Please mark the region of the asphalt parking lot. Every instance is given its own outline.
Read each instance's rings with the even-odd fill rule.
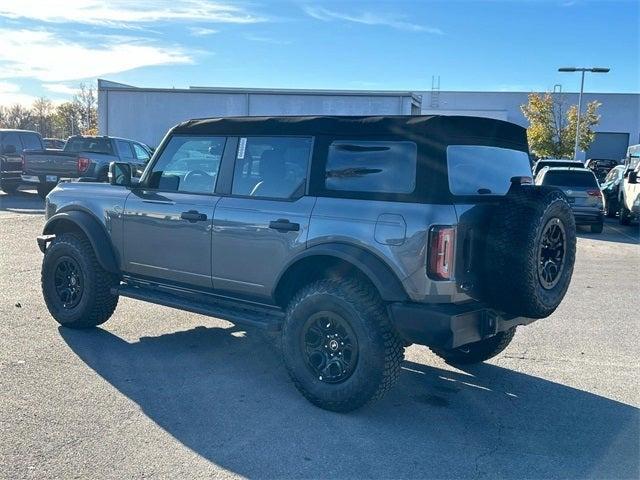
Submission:
[[[580,233],[576,268],[570,290],[559,310],[549,318],[518,330],[515,340],[503,354],[485,364],[460,370],[446,365],[420,345],[408,348],[400,383],[383,401],[348,415],[330,413],[312,406],[294,389],[275,350],[264,341],[260,333],[237,328],[227,322],[122,298],[114,316],[100,330],[72,331],[59,328],[45,308],[40,291],[40,253],[34,241],[43,224],[43,204],[32,191],[13,196],[0,195],[0,477],[7,478],[221,478],[234,477],[269,478],[638,478],[640,474],[639,308],[640,282],[640,239],[637,224],[626,228],[608,220],[603,235]]]

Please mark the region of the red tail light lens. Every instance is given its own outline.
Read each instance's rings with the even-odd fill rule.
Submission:
[[[87,158],[83,157],[79,157],[78,160],[78,171],[79,173],[83,173],[87,171],[90,165],[90,160]]]
[[[587,193],[589,196],[596,197],[601,197],[601,192],[598,188],[597,190],[588,190]]]
[[[453,264],[455,248],[455,237],[456,231],[454,227],[448,226],[435,226],[431,228],[429,235],[428,264],[427,275],[434,280],[450,280],[453,276]]]

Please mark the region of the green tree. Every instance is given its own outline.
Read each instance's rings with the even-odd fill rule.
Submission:
[[[73,101],[78,117],[79,126],[82,134],[89,135],[97,135],[97,100],[93,86],[88,86],[84,83],[80,83],[78,91],[74,97]]]
[[[521,110],[529,122],[528,137],[531,152],[540,158],[572,158],[574,154],[574,149],[576,134],[577,106],[573,105],[567,108],[562,99],[561,95],[548,93],[543,94],[531,93],[528,98],[528,103],[521,106]],[[599,123],[600,117],[598,110],[602,103],[595,101],[587,103],[586,111],[582,112],[580,119],[579,148],[584,151],[590,146],[596,136],[592,128]]]
[[[58,138],[66,139],[67,137],[80,133],[79,119],[80,117],[77,106],[74,102],[64,102],[57,106],[52,117],[52,135]]]

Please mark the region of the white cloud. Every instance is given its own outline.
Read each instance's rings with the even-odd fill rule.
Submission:
[[[425,26],[409,22],[401,18],[369,12],[364,12],[357,14],[351,14],[333,11],[322,7],[304,6],[303,9],[308,15],[318,20],[325,21],[337,20],[375,26],[385,26],[400,30],[416,32],[422,32],[441,35],[444,32],[438,28]]]
[[[197,27],[190,27],[189,30],[192,36],[206,36],[215,34],[219,32],[218,30],[213,29],[209,28]]]
[[[78,90],[77,88],[71,87],[65,84],[61,84],[53,83],[55,84],[48,83],[41,85],[46,89],[52,92],[57,93],[68,95],[74,95]]]
[[[20,92],[20,85],[12,83],[0,81],[0,106],[9,106],[15,104],[20,104],[29,107],[37,97]]]
[[[85,24],[127,26],[144,24],[162,21],[205,21],[211,23],[229,23],[244,24],[265,21],[263,17],[248,11],[240,6],[208,0],[147,0],[135,3],[127,0],[47,0],[21,0],[4,2],[0,6],[0,16],[15,19],[21,18],[56,23],[81,23]]]
[[[274,38],[258,35],[248,34],[244,36],[246,39],[251,41],[270,44],[275,45],[290,45],[291,43],[290,41]]]
[[[17,30],[0,28],[0,78],[30,77],[46,82],[60,82],[101,76],[149,66],[191,63],[192,59],[178,47],[157,47],[140,40],[125,40],[118,38],[110,42],[107,36],[99,46],[86,46],[66,40],[50,31],[21,29]]]

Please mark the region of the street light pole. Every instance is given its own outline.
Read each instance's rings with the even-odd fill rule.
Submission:
[[[563,67],[558,69],[559,72],[581,72],[581,84],[578,102],[577,112],[576,129],[576,134],[574,150],[574,159],[578,160],[577,159],[579,144],[580,123],[581,117],[581,111],[582,99],[584,88],[584,81],[586,72],[598,73],[606,73],[610,71],[610,68],[594,67],[590,68]]]

